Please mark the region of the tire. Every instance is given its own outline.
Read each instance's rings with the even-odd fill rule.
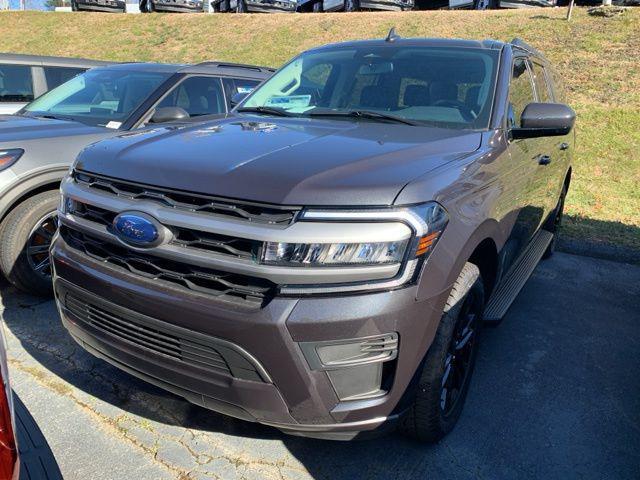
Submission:
[[[542,257],[543,261],[553,256],[557,242],[557,238],[559,234],[559,228],[561,224],[563,216],[564,207],[567,190],[566,186],[563,186],[556,208],[543,227],[543,229],[552,233],[553,237]]]
[[[360,11],[360,0],[345,0],[344,3],[344,11],[347,12],[355,12]]]
[[[76,1],[75,0],[71,0],[71,9],[74,13],[75,12],[79,11],[78,5]]]
[[[236,11],[238,13],[248,13],[248,9],[245,0],[237,0],[237,4]]]
[[[425,357],[413,400],[401,425],[403,433],[421,442],[437,442],[453,429],[462,411],[475,363],[484,305],[484,288],[478,267],[467,262],[454,285],[445,306],[444,312],[433,342]],[[459,388],[453,389],[454,384]]]
[[[55,214],[59,200],[59,193],[55,191],[47,191],[36,195],[24,201],[11,211],[0,226],[0,269],[7,280],[20,290],[31,294],[43,296],[50,295],[52,290],[50,265],[48,261],[48,249],[57,225]]]
[[[144,4],[144,10],[140,9],[145,13],[154,13],[156,10],[152,0],[147,0],[143,2]]]
[[[312,13],[319,13],[324,12],[323,2],[321,1],[316,1],[313,5],[312,11],[314,12]]]
[[[499,1],[497,0],[475,0],[474,3],[474,7],[473,5],[474,10],[484,10],[495,9],[499,8]]]

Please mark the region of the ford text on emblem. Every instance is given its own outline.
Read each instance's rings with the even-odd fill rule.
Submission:
[[[112,224],[114,232],[120,240],[128,244],[139,247],[151,247],[156,246],[163,242],[164,238],[165,228],[156,220],[152,217],[143,213],[135,212],[123,212],[115,217]]]

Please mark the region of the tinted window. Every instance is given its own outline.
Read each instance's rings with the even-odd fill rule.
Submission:
[[[50,90],[62,84],[80,74],[85,72],[87,70],[83,68],[53,67],[49,67],[45,66],[44,68],[45,78],[46,76],[47,88]]]
[[[224,78],[223,81],[224,88],[228,104],[231,106],[230,102],[234,95],[240,93],[244,93],[246,94],[251,93],[260,82],[256,80]]]
[[[530,103],[535,102],[531,78],[525,58],[516,58],[514,62],[509,94],[509,120],[510,126],[519,127],[521,115],[525,107]]]
[[[0,102],[28,102],[32,101],[34,97],[33,92],[33,87],[31,70],[31,66],[19,65],[0,65]]]
[[[188,112],[191,117],[222,113],[226,111],[222,89],[221,80],[217,77],[189,77],[177,86],[158,104],[156,108],[165,107],[179,107]]]
[[[35,115],[44,115],[75,120],[91,125],[108,125],[116,129],[172,74],[166,73],[131,71],[116,69],[93,69],[75,77],[40,97],[26,107],[26,112]]]
[[[532,64],[533,74],[535,84],[539,102],[547,103],[552,101],[551,98],[549,88],[547,84],[544,67],[534,61]]]
[[[421,124],[446,128],[483,129],[488,127],[494,91],[497,51],[463,48],[385,46],[327,49],[305,53],[293,60],[260,86],[241,107],[246,108],[265,106],[284,109],[291,114],[299,116],[342,113],[364,110],[385,113]]]

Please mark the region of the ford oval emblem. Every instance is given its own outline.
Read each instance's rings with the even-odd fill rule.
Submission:
[[[146,214],[137,212],[123,212],[115,217],[112,224],[114,232],[120,240],[128,244],[139,247],[151,247],[159,245],[163,240],[164,227],[156,220],[152,217]]]

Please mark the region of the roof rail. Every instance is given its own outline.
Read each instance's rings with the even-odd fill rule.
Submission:
[[[233,63],[227,62],[209,61],[205,61],[197,64],[194,66],[209,66],[221,68],[237,68],[248,69],[256,71],[266,71],[273,72],[277,69],[271,67],[267,67],[245,64]]]

